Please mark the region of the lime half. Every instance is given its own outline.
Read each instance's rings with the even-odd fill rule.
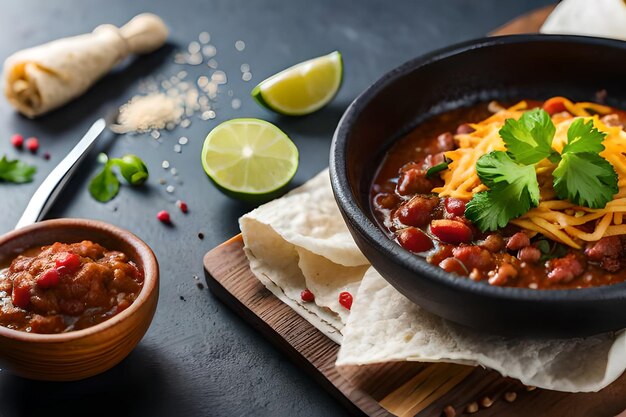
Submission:
[[[263,106],[268,108],[280,114],[289,115],[306,115],[320,109],[332,100],[341,86],[343,74],[343,66],[341,54],[336,51],[327,55],[306,61],[284,70],[258,84],[251,92],[252,97]]]
[[[219,189],[230,196],[252,202],[266,201],[278,195],[294,176],[298,166],[298,151],[295,145],[284,132],[272,124],[262,120],[249,118],[241,118],[223,122],[212,130],[205,139],[202,151],[202,164],[206,173]]]

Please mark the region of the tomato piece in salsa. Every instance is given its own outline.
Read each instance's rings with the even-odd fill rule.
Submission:
[[[372,184],[370,196],[371,208],[380,226],[391,238],[406,249],[449,272],[494,285],[544,289],[570,289],[614,284],[626,280],[626,236],[612,236],[584,244],[580,250],[553,241],[546,237],[511,225],[493,232],[482,232],[464,216],[466,201],[458,198],[442,197],[431,191],[443,183],[438,175],[428,175],[428,170],[445,161],[444,152],[456,149],[456,136],[469,134],[474,131],[471,125],[487,118],[492,114],[485,103],[473,107],[454,110],[434,117],[421,124],[394,145],[386,155]],[[560,97],[543,102],[527,100],[529,107],[543,107],[551,114],[568,112]],[[612,113],[603,116],[602,121],[608,126],[622,126],[626,120],[626,113],[614,108]]]
[[[100,323],[114,316],[130,306],[141,292],[144,277],[141,269],[122,252],[108,250],[96,243],[84,241],[79,243],[66,244],[58,242],[51,245],[29,250],[15,258],[8,267],[0,270],[0,325],[13,329],[35,333],[59,333],[83,329]]]

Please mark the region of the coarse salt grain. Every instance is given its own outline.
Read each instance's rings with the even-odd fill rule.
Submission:
[[[159,130],[165,128],[168,123],[178,124],[184,111],[180,100],[175,97],[159,93],[141,96],[135,96],[127,103],[120,107],[117,123],[111,126],[112,130],[117,133],[144,132],[152,130]]]

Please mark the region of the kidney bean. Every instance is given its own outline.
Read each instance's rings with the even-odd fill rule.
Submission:
[[[467,134],[471,133],[475,131],[475,129],[468,124],[466,123],[462,123],[464,124],[459,125],[456,130],[456,134]]]
[[[461,261],[453,257],[449,257],[441,261],[438,266],[443,269],[447,272],[454,273],[465,276],[468,275],[468,270]]]
[[[431,212],[439,205],[439,198],[434,196],[417,195],[397,209],[394,213],[394,217],[401,223],[407,226],[424,227],[431,219]]]
[[[504,239],[498,234],[491,234],[486,237],[479,245],[481,247],[489,251],[490,252],[495,253],[499,252],[502,248],[504,244]]]
[[[453,150],[455,146],[454,141],[453,135],[449,132],[445,132],[445,133],[440,134],[437,138],[438,149],[441,151],[446,151]]]
[[[461,261],[469,270],[476,268],[483,270],[491,267],[493,263],[492,256],[489,252],[475,245],[469,245],[453,248],[453,256]]]
[[[517,255],[518,259],[523,262],[534,263],[540,260],[541,256],[541,251],[533,246],[528,246],[520,249]]]
[[[580,261],[574,254],[571,253],[562,258],[557,258],[549,260],[547,266],[547,272],[548,280],[553,283],[568,282],[572,280],[583,273],[584,268]]]
[[[471,241],[473,234],[471,229],[463,223],[455,220],[443,219],[431,221],[430,229],[432,233],[440,240],[443,242],[452,244],[467,243]]]
[[[522,248],[530,245],[530,239],[524,232],[518,232],[511,236],[508,240],[506,247],[509,250],[518,250]]]
[[[398,179],[398,183],[396,189],[397,193],[401,195],[423,194],[430,193],[434,186],[430,180],[426,178],[426,170],[413,168],[401,173]]]
[[[398,236],[398,241],[402,247],[410,251],[415,253],[424,252],[429,250],[433,247],[433,243],[431,239],[421,230],[417,228],[413,227],[408,227],[400,232]]]
[[[598,241],[587,246],[584,253],[588,256],[590,260],[597,261],[602,261],[603,258],[608,257],[616,257],[620,256],[622,249],[622,244],[619,236],[611,236],[609,237],[604,237],[599,240]]]
[[[464,200],[448,197],[450,198],[446,198],[444,202],[446,211],[449,213],[460,217],[464,215],[466,204]]]

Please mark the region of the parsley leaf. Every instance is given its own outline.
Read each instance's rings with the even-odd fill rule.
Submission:
[[[539,187],[536,176],[534,165],[521,165],[513,161],[506,152],[494,151],[479,158],[476,167],[479,178],[490,190],[475,194],[471,201],[466,204],[465,216],[477,226],[481,231],[494,230],[506,226],[511,219],[518,217],[539,204]]]
[[[37,170],[37,168],[18,160],[8,160],[6,156],[3,156],[0,160],[0,181],[3,181],[15,183],[24,183],[32,181],[33,177]]]
[[[601,153],[605,148],[602,143],[607,134],[594,127],[592,119],[585,122],[583,118],[577,118],[570,126],[567,133],[568,142],[564,147],[562,153],[573,153],[588,152]]]
[[[556,129],[548,113],[542,109],[538,108],[525,112],[518,120],[510,119],[506,120],[504,126],[500,129],[499,133],[505,143],[509,156],[516,162],[527,165],[536,163],[550,156],[556,152],[552,148],[552,142]]]
[[[89,187],[89,191],[93,198],[101,202],[107,202],[114,198],[119,192],[120,183],[113,171],[111,162],[107,162],[102,171],[91,180]]]
[[[553,173],[554,181],[554,189],[559,199],[566,199],[575,204],[595,209],[604,208],[618,191],[618,177],[612,165],[606,160],[596,153],[587,152],[577,153],[569,152],[563,154],[559,164]]]

